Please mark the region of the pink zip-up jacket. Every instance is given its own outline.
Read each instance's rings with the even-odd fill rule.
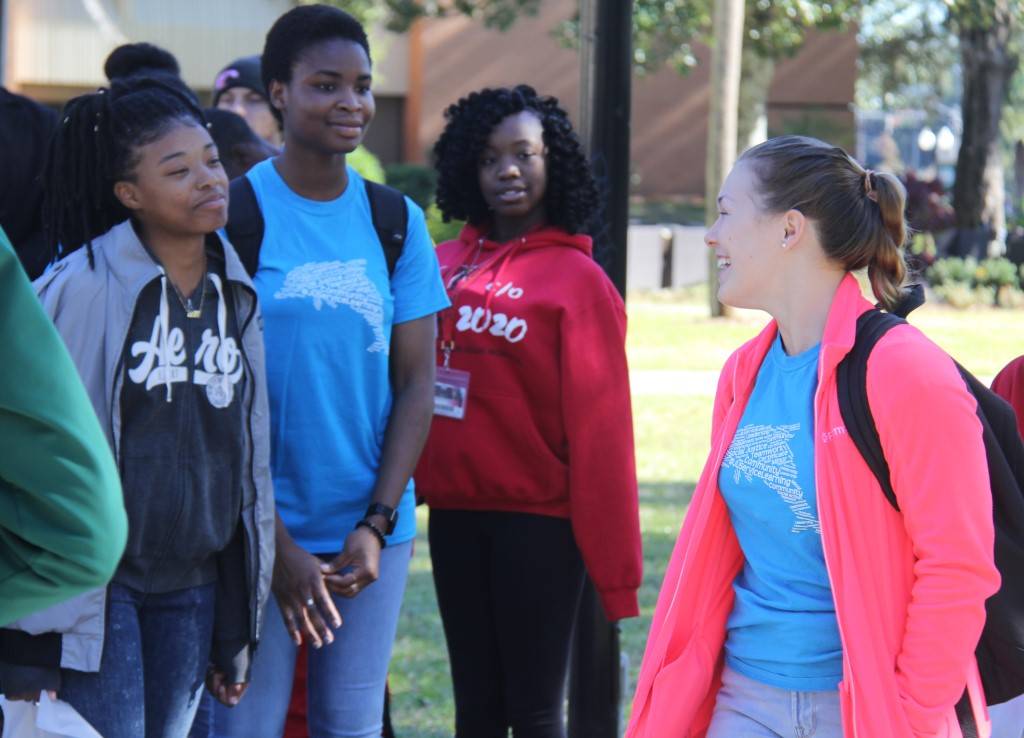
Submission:
[[[837,397],[836,368],[854,344],[856,319],[872,305],[861,296],[858,282],[849,274],[838,287],[829,314],[820,350],[818,386],[814,399],[816,488],[824,556],[832,587],[843,648],[843,677],[839,687],[845,738],[960,738],[954,707],[967,686],[982,737],[991,733],[974,654],[985,619],[984,601],[998,589],[1000,578],[993,561],[994,533],[986,457],[975,403],[949,357],[911,325],[894,327],[874,348],[867,367],[868,395],[901,511],[890,505],[844,427]],[[745,561],[718,487],[719,469],[753,389],[757,373],[778,329],[774,322],[730,357],[719,378],[712,423],[712,451],[699,481],[662,584],[639,677],[627,738],[701,738],[707,732],[721,679],[726,623],[734,602],[733,581]]]

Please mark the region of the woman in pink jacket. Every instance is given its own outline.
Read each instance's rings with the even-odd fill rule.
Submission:
[[[988,722],[973,652],[985,620],[984,602],[999,586],[993,559],[992,511],[984,449],[974,403],[950,358],[911,326],[896,326],[876,345],[867,368],[868,394],[901,510],[891,507],[844,427],[836,392],[836,367],[853,346],[857,316],[872,307],[849,272],[867,267],[874,296],[889,309],[898,301],[905,272],[901,251],[906,235],[903,188],[893,176],[864,170],[842,150],[809,138],[786,136],[747,150],[725,181],[718,199],[720,215],[704,240],[716,251],[722,303],[767,311],[775,320],[729,358],[721,374],[714,406],[711,453],[696,490],[662,586],[637,687],[627,738],[747,737],[886,738],[960,737],[962,720],[987,736]]]

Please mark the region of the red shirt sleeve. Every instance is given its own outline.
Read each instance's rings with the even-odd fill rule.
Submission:
[[[626,316],[623,301],[608,282],[593,302],[563,312],[561,334],[562,408],[568,442],[570,515],[574,534],[589,574],[598,591],[609,621],[639,615],[637,594],[642,578],[642,557],[629,378],[625,347]]]

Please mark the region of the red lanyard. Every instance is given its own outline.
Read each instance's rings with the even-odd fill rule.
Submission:
[[[468,251],[467,256],[447,285],[451,307],[441,312],[438,317],[441,336],[440,347],[444,357],[444,366],[448,367],[450,356],[454,348],[455,314],[457,298],[480,274],[490,270],[500,259],[501,263],[487,293],[484,308],[485,312],[489,312],[491,302],[506,266],[522,244],[525,243],[525,238],[521,238],[513,245],[502,252],[498,253],[488,261],[478,266],[469,263]],[[483,239],[479,240],[474,260],[478,256],[483,244]]]

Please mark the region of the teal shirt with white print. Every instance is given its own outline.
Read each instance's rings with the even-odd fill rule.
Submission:
[[[835,690],[842,674],[842,650],[830,583],[823,556],[814,471],[814,401],[820,345],[794,356],[787,355],[778,336],[758,372],[756,383],[720,471],[719,486],[746,561],[734,583],[735,603],[727,623],[726,662],[732,669],[758,681],[792,691]]]
[[[378,472],[393,399],[389,375],[392,326],[432,315],[449,305],[422,210],[407,198],[407,239],[390,279],[384,253],[374,226],[363,179],[349,166],[347,190],[329,202],[306,199],[289,188],[270,159],[247,172],[266,224],[257,273],[253,279],[264,316],[267,378],[270,409],[273,483],[278,512],[293,538],[309,552],[327,554],[338,552],[369,504]],[[415,538],[415,490],[411,479],[398,507],[399,521],[388,542],[398,544]]]

